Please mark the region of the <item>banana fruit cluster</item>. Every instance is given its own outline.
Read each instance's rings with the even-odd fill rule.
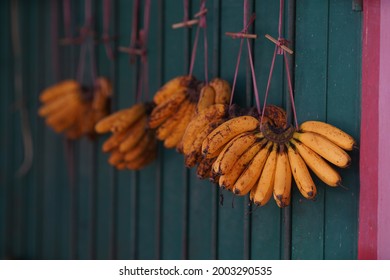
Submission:
[[[346,151],[352,151],[356,144],[355,140],[349,135],[333,125],[319,121],[306,121],[299,126],[299,131],[295,132],[290,140],[286,145],[293,175],[298,188],[303,196],[309,199],[315,198],[316,193],[316,189],[308,169],[309,169],[322,181],[329,186],[334,187],[341,185],[341,177],[338,172],[334,169],[332,165],[341,168],[346,168],[351,164],[351,158]]]
[[[194,76],[179,76],[169,81],[162,87],[158,90],[153,99],[156,105],[151,114],[149,120],[149,124],[150,128],[155,129],[157,139],[164,141],[165,148],[176,148],[179,152],[183,152],[183,137],[192,119],[200,114],[209,107],[215,104],[227,104],[230,99],[230,85],[225,81],[221,79],[214,79],[207,85],[199,81]]]
[[[231,89],[230,84],[226,81],[215,77],[208,85],[204,85],[200,93],[199,101],[198,101],[196,113],[187,126],[181,141],[181,151],[184,155],[185,166],[191,168],[202,161],[202,153],[201,149],[203,141],[210,132],[225,121],[228,116],[228,104],[230,100]],[[205,169],[202,173],[208,173]],[[200,175],[201,179],[204,176]],[[200,171],[201,166],[198,170]]]
[[[247,115],[231,118],[218,126],[208,134],[202,144],[202,152],[203,158],[200,165],[203,161],[207,162],[212,171],[207,175],[221,187],[230,191],[239,196],[250,194],[250,201],[259,206],[263,206],[273,197],[279,207],[284,207],[290,204],[292,179],[293,177],[299,190],[306,199],[313,199],[316,195],[316,187],[312,179],[309,169],[329,186],[339,186],[342,180],[338,173],[330,164],[343,168],[349,165],[351,159],[345,150],[351,151],[356,143],[352,137],[339,129],[324,122],[310,121],[303,123],[297,132],[291,125],[287,125],[285,115],[279,110],[272,106],[260,125],[258,117]]]
[[[58,133],[64,132],[67,138],[76,139],[86,135],[92,137],[95,135],[94,130],[94,125],[108,114],[108,101],[112,94],[112,86],[108,79],[100,77],[95,81],[94,89],[89,89],[83,88],[76,80],[65,80],[44,90],[40,95],[40,100],[43,104],[39,109],[38,114],[45,119],[46,124],[52,128]],[[89,93],[91,98],[84,97]]]
[[[157,142],[154,131],[148,127],[148,117],[154,105],[153,103],[137,103],[131,107],[117,112],[106,117],[96,124],[95,129],[97,133],[104,133],[111,132],[112,134],[104,143],[102,147],[102,151],[110,154],[108,162],[119,170],[128,169],[133,170],[137,170],[141,169],[153,161],[157,155]]]

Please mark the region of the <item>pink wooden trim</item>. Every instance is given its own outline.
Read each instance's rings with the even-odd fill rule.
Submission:
[[[390,208],[389,204],[390,200],[390,123],[390,54],[389,50],[390,46],[390,1],[381,0],[381,11],[380,24],[381,28],[380,37],[380,65],[379,88],[379,158],[378,169],[379,173],[378,178],[378,241],[377,255],[378,259],[390,259],[390,240],[389,236],[390,232]]]
[[[362,100],[360,152],[360,191],[359,214],[359,224],[358,259],[377,259],[377,254],[378,206],[378,134],[379,130],[378,111],[379,90],[380,26],[380,8],[381,0],[364,0],[363,36],[362,57]]]
[[[358,259],[390,259],[390,241],[388,237],[390,233],[390,143],[389,137],[390,133],[390,30],[390,1],[384,0],[364,0],[363,46],[362,61],[362,109],[360,155],[360,189]]]

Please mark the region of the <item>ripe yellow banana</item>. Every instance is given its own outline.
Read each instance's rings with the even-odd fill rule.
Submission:
[[[48,116],[47,117],[45,121],[47,125],[48,125],[54,129],[57,133],[64,131],[64,130],[69,128],[74,125],[77,119],[78,115],[77,113],[80,107],[79,104],[75,103],[70,103],[69,105],[60,109]]]
[[[214,173],[222,175],[226,174],[230,171],[233,166],[246,150],[251,146],[257,141],[259,140],[255,133],[248,132],[243,134],[242,136],[235,139],[228,143],[227,147],[220,160],[218,165],[213,166]]]
[[[205,127],[209,125],[209,123],[215,120],[219,120],[223,119],[226,115],[227,111],[227,106],[220,104],[216,104],[207,108],[198,114],[194,116],[194,117],[188,125],[182,140],[183,153],[187,155],[190,151],[191,147],[198,135]]]
[[[120,145],[119,146],[119,150],[120,152],[125,153],[129,151],[142,139],[146,132],[147,119],[145,115],[144,117],[142,117],[134,124],[127,130],[127,135]]]
[[[65,107],[72,106],[72,104],[78,103],[82,103],[80,95],[78,92],[73,92],[66,95],[57,98],[45,104],[39,108],[38,112],[39,116],[44,117],[54,114]]]
[[[289,161],[294,179],[299,190],[304,197],[308,199],[314,199],[316,195],[317,191],[316,187],[314,183],[307,167],[304,161],[297,151],[294,150],[289,143],[287,143],[288,149],[288,155]]]
[[[340,129],[330,124],[324,122],[318,121],[306,121],[300,125],[300,129],[305,132],[314,132],[320,134],[340,147],[346,150],[351,151],[356,144],[356,143],[352,136],[351,136]]]
[[[186,154],[184,149],[183,147],[183,152],[185,155],[185,165],[190,168],[196,165],[202,158],[202,153],[201,149],[202,147],[202,143],[209,133],[222,123],[223,123],[223,119],[215,119],[205,126],[203,130],[197,134],[197,136],[193,142],[190,148],[186,150],[187,152]],[[184,135],[183,138],[184,140]]]
[[[215,129],[209,134],[205,140],[202,145],[202,152],[204,156],[209,157],[215,157],[220,149],[227,143],[236,136],[244,132],[253,131],[259,126],[259,122],[257,119],[250,116],[242,116],[233,118],[223,123]]]
[[[116,150],[112,151],[110,156],[108,160],[109,164],[114,165],[114,166],[123,161],[124,157],[124,154],[119,151],[120,150]]]
[[[172,132],[165,140],[164,143],[164,147],[168,148],[173,148],[178,147],[181,143],[182,138],[185,132],[186,128],[188,124],[191,120],[195,112],[196,108],[196,104],[194,103],[190,103],[186,113]]]
[[[102,150],[104,152],[108,152],[118,147],[120,143],[124,140],[127,135],[127,131],[121,131],[123,132],[114,133],[103,143]]]
[[[341,148],[329,140],[319,134],[312,132],[305,132],[301,133],[295,132],[293,138],[298,140],[318,154],[333,164],[337,166],[342,168],[346,167],[350,165],[351,159],[349,155]]]
[[[176,94],[182,94],[184,95],[187,89],[188,85],[190,85],[194,78],[193,76],[181,76],[174,78],[169,81],[166,83],[158,90],[153,98],[153,101],[158,105],[162,103],[171,97]]]
[[[222,79],[218,78],[214,78],[214,79],[210,81],[209,85],[214,88],[215,92],[215,104],[229,104],[230,102],[231,89],[230,84],[226,81]]]
[[[98,133],[105,133],[110,131],[114,132],[118,132],[123,130],[130,126],[140,119],[145,113],[145,107],[143,103],[138,103],[129,108],[120,110],[115,113],[108,116],[99,121],[95,126],[95,131]]]
[[[132,161],[138,158],[138,157],[142,157],[145,152],[152,147],[156,145],[156,141],[151,132],[147,132],[134,148],[124,154],[124,160],[128,162]]]
[[[280,146],[277,154],[276,165],[274,184],[273,195],[276,202],[279,207],[285,207],[290,204],[291,196],[291,191],[292,175],[288,157],[286,149],[287,149],[285,145]]]
[[[142,104],[137,104],[132,106],[129,110],[125,110],[124,114],[119,115],[112,124],[110,130],[113,132],[119,132],[124,130],[130,127],[142,117],[145,116],[145,107],[144,103],[140,103]]]
[[[181,105],[177,112],[177,113],[170,117],[162,124],[158,127],[156,131],[156,135],[157,139],[162,140],[164,140],[170,136],[171,134],[176,128],[185,116],[189,113],[188,110],[189,109],[191,104],[189,100],[185,100]]]
[[[257,188],[257,182],[263,170],[264,165],[267,159],[272,148],[273,144],[272,142],[268,142],[256,155],[249,164],[248,166],[242,173],[235,183],[233,189],[234,193],[241,196],[247,194],[255,185]]]
[[[202,111],[215,103],[215,92],[213,88],[209,85],[204,85],[206,86],[203,86],[200,92],[199,99],[197,105],[197,113],[201,112]]]
[[[262,172],[261,173],[256,190],[253,197],[253,201],[256,205],[260,206],[264,206],[268,202],[272,195],[274,187],[275,172],[276,168],[277,150],[278,145],[273,143],[273,148],[266,161]]]
[[[332,187],[339,186],[341,182],[341,178],[338,172],[329,165],[325,160],[312,150],[303,144],[291,138],[291,144],[298,152],[304,160],[309,168],[316,174],[319,179],[328,185]]]
[[[180,106],[186,99],[186,95],[174,95],[162,103],[156,106],[151,113],[149,120],[149,127],[152,128],[156,128],[161,125],[164,121],[175,113],[176,113]]]
[[[263,139],[250,146],[235,163],[229,172],[221,176],[219,181],[220,187],[223,187],[227,189],[232,190],[235,183],[242,173],[245,170],[252,160],[260,150],[267,143],[267,139]]]
[[[157,154],[157,150],[154,148],[149,151],[141,157],[139,157],[136,159],[132,161],[126,162],[126,167],[131,170],[139,170],[141,169],[150,163],[156,158]]]
[[[77,81],[73,80],[66,80],[47,88],[41,93],[39,98],[41,102],[45,103],[50,101],[55,100],[60,97],[64,97],[64,96],[69,94],[70,93],[78,92],[81,90],[81,86]]]

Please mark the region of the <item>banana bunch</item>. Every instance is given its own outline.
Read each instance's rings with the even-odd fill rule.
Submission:
[[[227,120],[229,111],[228,104],[230,100],[231,88],[229,83],[219,78],[214,78],[208,85],[204,85],[200,93],[199,100],[197,104],[196,113],[191,120],[186,128],[181,141],[180,150],[184,155],[185,162],[185,166],[190,167],[194,166],[202,161],[202,144],[207,135],[218,126]],[[200,178],[204,178],[202,174]],[[199,170],[203,167],[200,167]]]
[[[102,147],[103,152],[107,152],[111,153],[108,162],[119,170],[127,169],[134,170],[138,170],[146,166],[156,158],[157,154],[157,143],[154,132],[148,126],[148,117],[153,108],[154,103],[138,103],[129,108],[121,110],[104,118],[96,124],[95,129],[97,133],[104,133],[111,132],[112,134],[104,143]]]
[[[201,123],[200,127],[204,127],[202,130],[208,132],[204,135],[203,133],[198,133],[198,139],[201,138],[200,151],[199,150],[198,161],[197,174],[200,179],[209,178],[212,182],[219,183],[223,187],[232,190],[231,186],[233,182],[234,176],[238,176],[239,169],[235,169],[236,175],[232,173],[229,178],[226,176],[221,176],[220,172],[212,169],[219,163],[214,164],[224,147],[238,134],[252,130],[255,132],[257,126],[259,126],[259,115],[257,110],[255,107],[247,109],[240,108],[234,104],[228,109],[228,112],[221,110],[218,113],[223,116],[214,121],[210,118],[206,118],[206,123]],[[265,114],[263,119],[263,123],[272,122],[273,125],[286,126],[286,112],[277,106],[268,105],[265,110]],[[188,162],[186,157],[186,164],[189,168]],[[208,110],[203,113],[207,116]]]
[[[257,205],[264,206],[273,195],[278,207],[284,207],[290,204],[292,179],[293,177],[299,190],[305,198],[312,199],[316,196],[316,187],[311,177],[308,167],[324,182],[330,186],[340,186],[341,176],[330,166],[329,162],[341,168],[347,167],[350,163],[350,157],[344,150],[352,150],[355,142],[353,138],[339,129],[326,123],[310,121],[303,123],[297,132],[293,126],[287,124],[284,111],[275,106],[271,106],[260,125],[258,117],[247,115],[235,117],[224,122],[207,135],[202,144],[203,158],[199,165],[211,167],[211,172],[204,176],[209,176],[223,188],[231,191],[237,195],[243,195],[250,194],[250,200]]]
[[[149,124],[150,128],[156,129],[156,137],[160,140],[164,141],[165,148],[176,148],[179,152],[183,152],[183,144],[182,140],[188,125],[194,117],[198,115],[209,107],[215,104],[227,104],[230,99],[230,85],[224,80],[216,78],[206,85],[192,76],[180,76],[169,81],[161,88],[156,93],[153,100],[156,104],[149,118]]]
[[[112,87],[110,82],[105,77],[99,77],[95,82],[93,89],[87,89],[82,87],[77,81],[71,80],[65,80],[44,90],[40,96],[40,100],[43,104],[39,109],[38,114],[45,119],[46,124],[54,129],[58,133],[64,132],[67,138],[76,139],[84,135],[94,137],[94,126],[97,122],[108,114],[108,101],[112,94]],[[88,91],[92,97],[88,99],[84,97]]]
[[[346,151],[352,151],[356,144],[355,140],[349,135],[333,125],[319,121],[306,121],[300,125],[299,130],[295,132],[290,140],[286,145],[293,175],[298,188],[303,196],[309,199],[315,198],[316,192],[316,187],[313,182],[307,167],[322,181],[329,186],[334,187],[341,185],[341,178],[338,172],[331,166],[334,165],[340,168],[344,168],[349,166],[351,162],[351,158]]]

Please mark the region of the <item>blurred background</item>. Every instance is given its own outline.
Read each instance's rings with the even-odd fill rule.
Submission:
[[[76,38],[85,22],[85,1],[33,0],[5,0],[0,2],[0,71],[0,259],[357,259],[358,195],[359,191],[358,152],[352,152],[352,166],[341,172],[344,188],[329,188],[317,180],[318,194],[316,201],[305,200],[294,187],[292,206],[280,210],[273,200],[259,209],[248,207],[248,197],[236,197],[220,190],[210,182],[197,179],[195,172],[184,167],[182,156],[175,151],[160,148],[157,160],[141,171],[116,171],[107,162],[108,156],[100,151],[106,135],[92,139],[69,140],[47,127],[37,112],[40,105],[38,97],[43,89],[64,79],[76,78],[80,60],[80,44],[59,44],[69,34]],[[351,0],[285,1],[284,33],[296,53],[291,58],[291,72],[294,78],[295,98],[299,122],[318,119],[336,125],[359,140],[360,121],[361,11],[351,6]],[[132,26],[133,1],[125,0],[109,1],[93,0],[91,10],[96,39],[108,34],[113,40],[105,45],[97,39],[94,56],[86,59],[82,84],[92,85],[90,61],[95,61],[98,75],[107,77],[113,82],[114,92],[111,104],[112,111],[129,107],[135,102],[140,60],[131,63],[128,54],[118,52],[118,46],[129,46]],[[171,29],[171,25],[183,19],[183,1],[156,0],[151,2],[148,50],[149,70],[149,100],[163,83],[176,76],[187,74],[196,28]],[[223,35],[228,31],[239,32],[243,25],[243,1],[223,0],[207,0],[207,33],[209,41],[209,78],[220,77],[232,83],[240,41]],[[260,99],[264,97],[274,45],[263,37],[267,32],[277,38],[279,0],[252,0],[249,7],[257,16],[251,32],[258,34],[258,40],[251,40]],[[244,47],[234,101],[243,106],[252,106],[254,102],[247,52]],[[268,102],[289,109],[282,56],[277,56]],[[202,36],[194,69],[194,75],[203,80],[204,74]],[[200,0],[192,0],[189,7],[190,16],[199,10]],[[111,46],[116,56],[113,60],[107,56],[106,46]],[[145,1],[140,1],[141,12]],[[142,13],[138,19],[142,26]]]

